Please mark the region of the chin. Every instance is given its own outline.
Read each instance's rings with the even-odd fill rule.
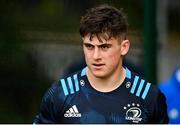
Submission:
[[[98,78],[103,78],[107,76],[105,73],[95,72],[94,71],[93,75]]]
[[[102,69],[98,70],[93,68],[90,68],[90,71],[93,76],[99,78],[103,78],[107,76],[107,71],[106,71]]]

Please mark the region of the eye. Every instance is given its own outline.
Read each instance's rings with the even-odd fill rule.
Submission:
[[[103,50],[107,50],[111,47],[109,46],[111,45],[105,44],[98,46]]]
[[[94,48],[94,46],[90,44],[84,44],[85,47],[90,50]]]

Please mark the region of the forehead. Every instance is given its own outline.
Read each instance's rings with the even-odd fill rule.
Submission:
[[[113,44],[113,43],[118,41],[119,40],[113,37],[110,37],[106,34],[97,34],[99,35],[91,34],[87,34],[87,35],[83,37],[83,41],[84,43],[97,44],[105,44],[103,43]]]

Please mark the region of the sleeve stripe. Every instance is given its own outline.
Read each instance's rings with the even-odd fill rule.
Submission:
[[[75,83],[75,87],[76,91],[79,91],[79,84],[77,76],[77,74],[73,75],[73,78]]]
[[[134,80],[133,85],[130,91],[133,95],[134,94],[135,88],[136,88],[139,77],[137,76],[135,76]]]
[[[138,96],[138,98],[142,90],[145,80],[141,79],[141,81],[137,91],[136,96]]]
[[[126,77],[130,79],[131,79],[131,72],[126,66]]]
[[[73,94],[78,91],[80,90],[79,82],[78,79],[78,75],[76,74],[72,75],[74,76],[69,76],[69,77],[65,79],[61,79],[59,80],[61,83],[62,88],[65,96],[70,95],[68,94]]]
[[[69,92],[68,92],[66,84],[64,79],[59,80],[61,81],[61,83],[65,96],[69,94]]]
[[[144,100],[148,92],[151,85],[150,83],[147,83],[144,91],[142,95],[142,97]]]
[[[87,67],[86,67],[82,70],[81,75],[81,76],[85,76],[86,75],[86,71]]]
[[[71,78],[72,77],[68,77],[67,79],[70,90],[70,93],[73,94],[74,92],[74,90]]]

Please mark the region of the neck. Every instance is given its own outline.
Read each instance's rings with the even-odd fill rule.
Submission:
[[[118,88],[123,82],[124,81],[126,72],[124,68],[122,66],[118,68],[117,68],[115,72],[109,76],[104,77],[100,78],[93,75],[89,69],[87,67],[87,76],[90,83],[92,87],[98,91],[103,92],[109,92],[114,90]]]

